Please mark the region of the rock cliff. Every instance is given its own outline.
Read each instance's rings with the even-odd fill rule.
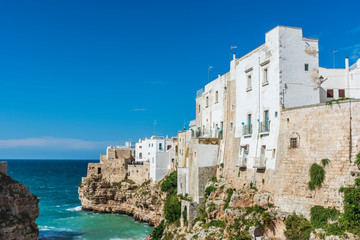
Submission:
[[[163,207],[166,196],[160,189],[160,183],[152,184],[146,182],[140,185],[135,184],[132,180],[126,179],[120,182],[110,183],[103,179],[102,179],[101,175],[94,175],[83,179],[83,181],[79,186],[79,198],[81,202],[83,210],[89,210],[101,213],[114,213],[125,214],[134,217],[134,219],[142,222],[146,222],[151,226],[159,224],[163,218],[162,215]]]
[[[38,199],[35,195],[31,194],[26,186],[21,183],[14,180],[10,177],[0,173],[0,239],[13,240],[28,240],[37,239],[39,231],[35,222],[36,218],[39,216]]]

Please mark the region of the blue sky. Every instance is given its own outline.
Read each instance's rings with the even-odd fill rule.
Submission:
[[[263,44],[266,32],[278,25],[302,27],[305,37],[319,38],[320,56],[320,66],[333,67],[332,50],[337,50],[335,57],[336,67],[344,67],[344,57],[349,56],[352,64],[360,55],[360,22],[358,18],[360,6],[359,1],[347,1],[345,5],[335,1],[152,1],[62,1],[58,0],[30,1],[5,0],[0,2],[0,89],[0,159],[18,158],[85,159],[97,159],[107,145],[121,143],[128,140],[134,140],[154,134],[172,136],[195,116],[195,94],[207,81],[207,69],[209,65],[214,67],[211,73],[212,80],[219,73],[224,74],[229,70],[230,46],[235,44],[238,57]]]

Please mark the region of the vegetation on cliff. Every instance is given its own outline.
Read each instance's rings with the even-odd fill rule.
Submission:
[[[311,216],[310,221],[306,220],[304,217],[293,214],[286,219],[286,229],[285,234],[288,239],[309,239],[311,232],[314,232],[318,237],[323,238],[326,236],[332,236],[347,237],[347,233],[353,234],[356,236],[360,236],[360,177],[357,177],[353,185],[341,188],[339,191],[343,193],[344,203],[343,213],[336,209],[330,208],[325,208],[321,206],[316,206],[312,207],[310,212]],[[359,158],[360,154],[358,154]]]

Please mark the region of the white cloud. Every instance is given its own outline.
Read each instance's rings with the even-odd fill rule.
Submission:
[[[350,31],[351,33],[360,32],[360,26],[359,26],[355,28]]]
[[[106,141],[88,141],[79,139],[67,138],[42,137],[41,137],[39,138],[32,138],[16,139],[12,139],[0,140],[0,149],[26,148],[42,148],[63,149],[84,150],[88,150],[101,148],[105,148],[106,146],[114,144],[114,142]]]
[[[148,109],[142,108],[137,108],[135,109],[131,110],[133,111],[146,111]]]
[[[358,60],[356,59],[360,58],[360,44],[354,44],[354,45],[342,48],[342,49],[339,50],[344,51],[348,51],[349,55],[349,58],[353,60]]]

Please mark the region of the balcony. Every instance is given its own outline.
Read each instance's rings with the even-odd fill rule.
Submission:
[[[210,131],[206,131],[196,130],[197,131],[192,131],[192,138],[211,138],[222,139],[223,137],[223,131],[221,130]]]
[[[257,170],[264,171],[266,168],[266,159],[263,155],[262,157],[258,157],[254,158],[254,164],[253,168],[256,168]]]
[[[241,168],[239,169],[242,170],[243,170],[247,168],[247,158],[246,156],[242,156],[240,159],[240,161],[237,165],[237,167]]]
[[[268,134],[270,131],[270,122],[268,119],[267,121],[261,122],[259,124],[259,133],[262,134]]]
[[[249,125],[244,125],[243,128],[243,136],[247,137],[245,136],[251,136],[252,132],[252,124],[247,124]]]

